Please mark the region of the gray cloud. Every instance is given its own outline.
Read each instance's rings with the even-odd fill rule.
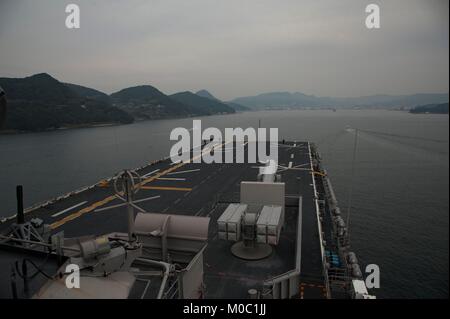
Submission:
[[[40,72],[48,72],[61,80],[93,87],[109,93],[127,86],[150,83],[167,93],[185,90],[209,89],[220,98],[229,99],[237,96],[257,94],[266,91],[298,91],[323,96],[357,96],[373,94],[402,94],[422,92],[448,92],[449,82],[448,1],[443,1],[362,1],[358,0],[320,1],[202,0],[105,1],[1,0],[0,5],[0,76],[24,76]],[[65,5],[72,2],[79,4],[81,9],[81,27],[78,31],[65,29]],[[369,30],[365,28],[365,6],[372,2],[378,3],[381,8],[381,30]]]

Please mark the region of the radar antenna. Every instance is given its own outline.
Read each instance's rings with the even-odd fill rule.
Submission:
[[[139,191],[142,184],[142,178],[135,170],[123,170],[114,177],[113,187],[116,194],[114,195],[124,203],[94,210],[97,212],[104,211],[124,206],[127,206],[128,220],[128,239],[130,243],[134,243],[136,240],[136,236],[134,228],[135,220],[135,209],[146,214],[147,212],[136,204],[142,202],[158,198],[161,196],[154,196],[136,200],[134,200],[135,196]]]

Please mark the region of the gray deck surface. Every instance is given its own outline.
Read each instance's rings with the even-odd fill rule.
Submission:
[[[142,208],[149,212],[204,216],[210,217],[209,238],[204,261],[206,292],[206,298],[246,298],[248,288],[259,288],[263,280],[287,272],[295,267],[295,253],[296,231],[298,208],[287,206],[284,229],[281,234],[280,244],[274,248],[272,255],[266,259],[257,261],[244,261],[233,256],[230,251],[231,243],[217,239],[217,220],[230,202],[239,202],[239,187],[242,180],[252,181],[256,180],[259,164],[244,163],[240,164],[210,164],[198,163],[174,164],[168,159],[148,166],[138,171],[141,176],[156,170],[160,170],[148,176],[145,186],[157,189],[141,189],[136,195],[136,200],[153,196],[160,196],[159,198],[137,204]],[[71,237],[92,234],[99,235],[111,232],[127,232],[127,216],[123,207],[95,213],[93,207],[101,208],[121,203],[121,200],[110,198],[115,194],[111,185],[105,187],[97,186],[26,214],[26,218],[39,217],[52,226],[55,233],[63,229],[66,237]],[[304,287],[323,287],[322,264],[316,214],[308,149],[308,142],[287,142],[279,145],[279,165],[287,167],[292,161],[292,167],[305,168],[305,170],[286,170],[278,173],[286,184],[286,196],[303,196],[303,202],[301,275],[302,281],[308,283]],[[85,201],[86,203],[55,217],[52,215]],[[5,231],[12,221],[0,224],[0,232]],[[186,180],[163,180],[155,178],[181,178]],[[0,251],[0,260],[4,259],[4,252]],[[1,280],[0,285],[5,286],[10,284]],[[322,294],[314,294],[310,295],[316,298]],[[26,198],[26,185],[24,185],[24,195]]]

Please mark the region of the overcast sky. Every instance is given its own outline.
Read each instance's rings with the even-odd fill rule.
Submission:
[[[153,0],[119,1],[97,0],[78,1],[72,0],[0,0],[0,77],[21,77],[45,71],[61,81],[84,85],[110,93],[129,86],[151,84],[167,94],[179,91],[207,89],[221,99],[226,99],[272,91],[295,91],[322,96],[357,96],[377,94],[442,93],[449,91],[449,21],[447,0],[364,1],[360,0],[301,1],[297,0]],[[377,30],[365,28],[365,6],[370,3],[378,3],[381,9],[381,28]],[[70,3],[79,4],[81,11],[81,28],[69,30],[65,26],[65,6]]]

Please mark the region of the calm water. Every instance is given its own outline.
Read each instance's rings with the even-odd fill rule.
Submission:
[[[257,127],[260,119],[262,127],[279,127],[280,139],[313,141],[317,143],[332,181],[342,209],[346,211],[351,169],[351,159],[354,135],[345,130],[346,126],[356,127],[362,130],[381,132],[394,135],[384,135],[363,131],[359,133],[356,174],[350,226],[352,245],[362,264],[377,263],[381,270],[381,287],[375,294],[383,298],[448,298],[449,202],[449,119],[447,115],[413,115],[401,112],[385,111],[286,111],[282,112],[266,111],[222,116],[203,117],[203,127]],[[124,168],[133,168],[167,155],[170,148],[169,133],[172,128],[179,126],[191,128],[192,119],[141,122],[124,126],[93,128],[9,136],[0,136],[0,216],[11,215],[15,209],[15,184],[23,184],[27,205],[91,184]]]

